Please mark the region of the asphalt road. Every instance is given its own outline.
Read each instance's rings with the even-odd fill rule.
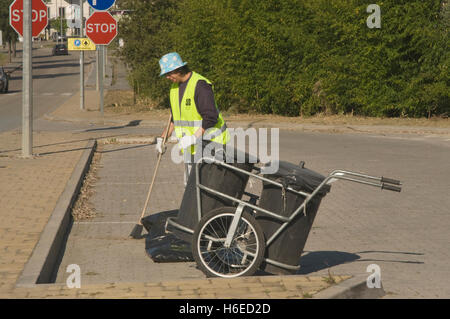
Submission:
[[[45,114],[51,112],[57,108],[71,96],[79,91],[79,79],[80,75],[79,56],[79,52],[71,52],[66,56],[52,56],[52,48],[40,48],[38,43],[35,43],[33,53],[33,119],[39,119]],[[18,128],[21,129],[22,121],[22,71],[20,67],[11,74],[8,94],[0,94],[0,132],[6,131]],[[40,122],[34,122],[33,130],[40,130],[39,126]],[[21,58],[21,49],[17,53],[17,58]],[[85,62],[85,67],[89,64]],[[87,67],[84,68],[86,73]]]

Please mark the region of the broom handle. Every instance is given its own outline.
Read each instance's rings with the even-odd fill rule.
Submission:
[[[154,183],[157,173],[160,162],[162,157],[162,153],[158,153],[158,157],[156,166],[154,172],[153,176],[144,206],[139,223],[140,225],[141,223],[142,225],[141,220],[144,216],[150,197]],[[165,135],[163,139],[162,148],[164,148],[165,143],[167,139],[169,129],[171,122],[172,117],[172,113],[171,112],[169,119],[166,129],[166,131]]]

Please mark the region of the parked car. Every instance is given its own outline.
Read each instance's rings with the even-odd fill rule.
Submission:
[[[6,72],[2,66],[0,66],[0,92],[5,93],[9,92],[8,91],[9,81],[9,73]]]
[[[52,54],[53,55],[68,55],[68,49],[66,44],[57,44],[53,47]]]

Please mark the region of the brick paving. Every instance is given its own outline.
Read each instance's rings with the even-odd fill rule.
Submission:
[[[259,277],[252,277],[228,279],[218,278],[196,280],[130,283],[126,282],[109,283],[92,285],[84,285],[80,288],[69,288],[65,285],[59,284],[43,284],[36,288],[18,288],[0,291],[0,298],[34,298],[38,299],[45,298],[141,298],[164,299],[227,299],[231,298],[238,299],[280,299],[299,299],[310,298],[318,292],[330,286],[321,276],[291,276]],[[346,280],[350,276],[334,276],[336,283]]]

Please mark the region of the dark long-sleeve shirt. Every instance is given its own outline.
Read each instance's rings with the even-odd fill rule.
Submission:
[[[207,82],[203,80],[199,80],[196,86],[194,98],[197,111],[202,117],[202,128],[206,130],[209,128],[214,127],[218,120],[219,113],[215,105],[214,93],[211,86]],[[179,103],[181,103],[189,78],[188,81],[179,84]]]

